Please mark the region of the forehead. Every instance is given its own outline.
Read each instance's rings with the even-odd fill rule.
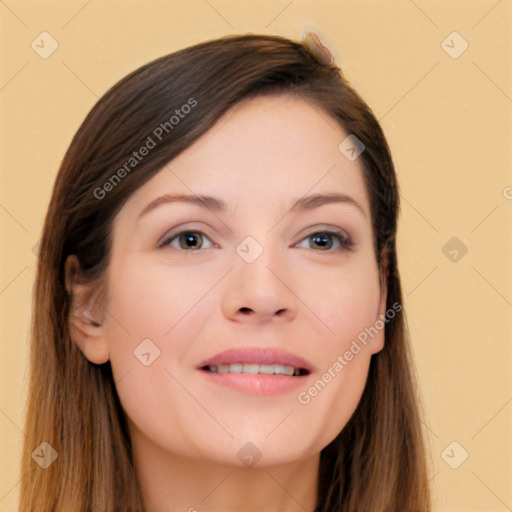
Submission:
[[[368,198],[363,178],[361,157],[350,162],[339,149],[339,145],[350,135],[332,117],[319,107],[299,98],[288,95],[274,95],[253,98],[238,105],[225,114],[209,131],[169,163],[134,194],[125,208],[140,210],[148,202],[166,193],[199,194],[212,195],[224,199],[233,210],[255,207],[259,210],[263,207],[282,212],[286,209],[291,199],[314,193],[335,192],[350,195],[360,203],[369,215]]]

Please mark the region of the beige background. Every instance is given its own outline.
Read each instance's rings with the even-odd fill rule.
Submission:
[[[512,511],[512,421],[511,348],[512,331],[511,226],[512,192],[511,155],[511,0],[433,1],[420,0],[340,2],[287,0],[262,2],[207,0],[184,2],[71,1],[49,2],[0,1],[1,43],[0,97],[1,107],[1,180],[0,203],[1,259],[0,288],[1,326],[0,365],[0,512],[15,511],[19,494],[18,462],[21,447],[26,386],[27,336],[36,246],[57,169],[74,132],[99,97],[117,80],[148,61],[194,43],[231,33],[261,32],[299,38],[305,29],[316,29],[330,48],[350,81],[374,110],[389,140],[401,185],[402,213],[399,229],[399,259],[415,358],[427,415],[427,429],[432,447],[432,484],[436,511]],[[30,45],[45,30],[59,43],[57,51],[44,60]],[[456,469],[450,467],[460,461],[464,449],[470,456]],[[442,249],[455,236],[455,245]]]

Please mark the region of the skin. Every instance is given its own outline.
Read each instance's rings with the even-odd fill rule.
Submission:
[[[113,226],[113,244],[104,297],[91,298],[71,323],[72,336],[91,363],[101,364],[110,360],[120,401],[127,414],[137,470],[148,512],[269,510],[312,511],[315,505],[320,451],[338,435],[354,412],[365,385],[371,356],[384,348],[384,328],[307,404],[299,403],[297,395],[314,384],[351,345],[353,341],[385,311],[387,288],[380,280],[374,253],[369,200],[363,179],[361,158],[350,162],[337,147],[349,135],[323,111],[298,98],[282,95],[253,99],[230,111],[207,133],[136,191],[116,216]],[[299,389],[273,397],[253,396],[213,384],[196,368],[203,360],[228,348],[247,345],[282,347],[310,361],[315,369]],[[139,213],[154,199],[167,193],[204,194],[224,199],[229,211],[215,212],[189,204],[162,204],[138,220]],[[333,203],[308,211],[289,214],[290,203],[297,198],[319,192],[337,192],[352,196],[362,207],[366,215],[347,203]],[[352,251],[340,246],[336,237],[328,237],[323,247],[313,235],[330,227],[342,228],[354,242]],[[237,254],[236,247],[249,235],[263,248],[263,253],[250,265]],[[146,367],[134,355],[135,348],[148,337],[160,349],[160,356]],[[176,237],[170,246],[157,246],[164,236],[184,230],[195,231],[194,254]],[[251,441],[262,455],[251,468],[238,459],[237,452]],[[87,292],[72,282],[73,260],[68,261],[68,279],[78,296]]]

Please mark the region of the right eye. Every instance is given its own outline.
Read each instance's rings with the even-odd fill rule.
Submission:
[[[184,230],[168,236],[160,243],[159,247],[164,247],[169,246],[178,249],[183,249],[184,251],[191,252],[198,250],[202,248],[202,242],[205,238],[209,240],[201,231],[189,230]],[[174,246],[173,243],[176,239],[179,245],[178,247]]]

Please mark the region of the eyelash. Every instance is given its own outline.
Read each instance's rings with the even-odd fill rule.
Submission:
[[[307,239],[320,234],[334,237],[338,240],[339,244],[338,250],[353,250],[354,245],[351,239],[341,230],[328,230],[327,229],[313,232],[302,239],[299,243]],[[210,239],[209,237],[199,230],[188,229],[180,231],[165,238],[159,245],[159,247],[163,247],[170,246],[170,243],[181,235],[186,233],[199,234],[203,237]],[[191,250],[181,249],[185,252],[189,252],[193,253],[203,250],[201,249],[193,249]],[[332,252],[337,249],[332,249],[320,250],[316,252]]]

